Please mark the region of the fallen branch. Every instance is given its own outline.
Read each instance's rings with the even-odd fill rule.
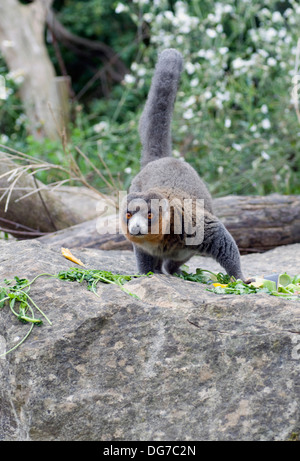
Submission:
[[[234,237],[242,254],[266,251],[278,246],[300,242],[300,196],[283,196],[276,193],[265,197],[253,196],[230,196],[213,199],[214,211]],[[132,246],[119,231],[119,216],[114,214],[107,217],[90,220],[64,230],[40,237],[38,241],[56,246],[66,246],[70,248],[96,248],[106,250],[131,250]]]
[[[74,171],[74,176],[65,168],[35,159],[25,155],[0,152],[0,230],[7,232],[16,237],[29,238],[69,227],[98,216],[99,202],[112,205],[114,201],[92,188],[87,187],[61,187],[66,183],[73,181],[80,182],[85,185],[87,184],[83,175]],[[39,171],[56,167],[69,178],[46,185],[37,180],[35,176]]]

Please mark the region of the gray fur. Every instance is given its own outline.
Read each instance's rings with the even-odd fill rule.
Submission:
[[[180,77],[183,66],[183,62],[181,54],[176,49],[168,49],[163,51],[159,57],[155,70],[148,96],[139,125],[139,133],[143,148],[142,150],[141,163],[142,167],[151,161],[172,155],[171,128],[172,115]]]
[[[135,192],[144,192],[150,189],[163,187],[163,188],[175,190],[177,189],[185,191],[187,197],[198,199],[204,199],[206,210],[212,213],[212,200],[209,191],[194,169],[189,164],[182,160],[167,157],[149,162],[133,180],[130,189],[130,193]]]
[[[204,199],[204,239],[199,245],[185,245],[186,234],[178,235],[173,233],[162,235],[155,245],[151,242],[142,239],[135,240],[133,244],[136,258],[138,271],[142,273],[163,271],[172,274],[180,272],[180,266],[185,263],[195,254],[206,254],[218,261],[228,274],[237,278],[244,279],[241,269],[239,250],[233,238],[221,222],[213,215],[212,206],[212,200],[207,188],[194,169],[184,161],[171,157],[171,121],[182,65],[182,57],[175,49],[168,49],[160,54],[146,103],[140,122],[140,134],[143,147],[141,164],[142,169],[132,182],[129,195],[122,211],[123,221],[129,201],[136,198],[143,198],[149,205],[152,198],[158,195],[164,197],[170,201],[175,197],[182,201],[190,199]],[[170,219],[174,221],[174,214]]]
[[[139,246],[135,245],[134,246],[134,251],[136,259],[138,272],[141,274],[147,274],[148,272],[161,273],[162,273],[161,268],[161,261],[157,256],[153,256],[148,253],[145,253]]]

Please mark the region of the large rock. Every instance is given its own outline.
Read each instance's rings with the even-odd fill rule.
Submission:
[[[136,299],[112,285],[100,285],[96,296],[81,284],[68,282],[45,276],[37,279],[31,290],[32,297],[54,324],[34,328],[31,334],[20,347],[0,359],[0,440],[56,440],[133,441],[142,440],[174,441],[205,440],[285,440],[297,438],[300,431],[300,303],[262,294],[241,296],[219,295],[206,291],[206,286],[168,276],[157,276],[132,280],[127,286],[142,299]],[[34,241],[21,242],[0,242],[0,280],[17,276],[30,279],[43,272],[54,274],[75,264],[62,257],[58,251]],[[291,274],[300,272],[300,243],[263,253],[241,257],[246,275],[262,275],[276,271],[286,271]],[[108,252],[93,250],[73,251],[88,267],[130,274],[136,271],[132,252]],[[0,312],[0,354],[14,345],[27,331],[29,325],[22,325],[5,306]],[[190,262],[191,271],[198,267],[220,269],[211,259],[198,257]]]

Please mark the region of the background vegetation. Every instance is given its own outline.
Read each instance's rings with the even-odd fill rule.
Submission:
[[[70,131],[69,148],[77,158],[81,168],[90,183],[105,192],[106,185],[74,147],[79,148],[100,169],[99,153],[121,188],[127,188],[139,168],[140,146],[138,135],[138,122],[148,91],[157,55],[163,48],[174,47],[181,51],[185,60],[185,67],[176,104],[173,127],[174,156],[183,157],[194,166],[207,183],[214,196],[233,194],[267,194],[273,192],[288,194],[300,194],[300,125],[291,96],[299,70],[300,47],[298,43],[300,18],[300,1],[250,0],[202,1],[146,0],[118,1],[100,0],[56,0],[53,5],[58,18],[67,29],[79,36],[108,44],[117,52],[129,70],[123,81],[105,89],[103,82],[95,77],[102,64],[97,58],[87,61],[60,45],[60,50],[67,72],[71,76],[74,95]],[[18,94],[22,79],[8,72],[4,60],[0,58],[0,72],[6,80],[5,94],[0,101],[0,143],[51,162],[64,164],[66,157],[62,143],[46,140],[40,143],[27,134],[26,120]],[[61,71],[55,50],[46,30],[45,35],[49,53],[59,75]],[[46,182],[52,182],[54,173],[44,172],[39,177]],[[109,174],[105,169],[104,174],[109,180]]]

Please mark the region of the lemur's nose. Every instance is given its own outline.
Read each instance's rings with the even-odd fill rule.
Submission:
[[[130,233],[133,235],[137,235],[142,234],[141,229],[139,225],[134,225],[136,226],[131,226],[130,229]]]
[[[144,218],[138,215],[134,215],[130,220],[128,224],[128,230],[131,235],[143,235],[148,233],[148,224]]]

